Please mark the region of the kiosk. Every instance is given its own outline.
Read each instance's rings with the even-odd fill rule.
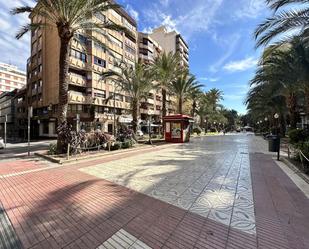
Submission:
[[[191,125],[193,122],[193,118],[189,116],[180,114],[175,114],[177,115],[171,115],[163,117],[163,120],[165,129],[164,134],[165,132],[165,141],[167,142],[180,143],[189,142],[190,138],[190,129]]]

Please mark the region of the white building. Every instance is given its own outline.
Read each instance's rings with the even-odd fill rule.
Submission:
[[[189,67],[189,48],[182,36],[175,31],[170,31],[170,33],[164,25],[153,30],[151,34],[148,35],[159,44],[166,53],[172,52],[173,53],[179,53],[179,55],[181,59],[181,64],[186,67]]]
[[[10,92],[16,89],[20,89],[26,86],[26,82],[27,80],[26,76],[26,72],[20,70],[15,66],[3,63],[0,63],[0,94],[3,92]]]

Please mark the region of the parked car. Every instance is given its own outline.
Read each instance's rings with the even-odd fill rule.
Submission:
[[[4,141],[2,137],[0,137],[0,149],[4,149],[5,146]]]

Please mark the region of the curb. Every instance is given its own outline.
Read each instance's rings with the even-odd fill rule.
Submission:
[[[47,155],[46,155],[39,153],[35,152],[34,155],[42,158],[53,163],[63,164],[61,163],[63,162],[59,159],[56,159]]]
[[[149,149],[151,149],[150,147],[146,147],[141,146],[137,147],[128,149],[123,149],[116,151],[99,153],[97,154],[90,155],[83,157],[79,158],[75,158],[73,157],[68,160],[64,159],[56,159],[51,156],[39,153],[34,153],[34,155],[35,155],[53,163],[62,164],[68,164],[74,162],[79,162],[98,159],[98,158],[107,157],[111,156],[120,155],[123,153],[128,153],[142,151]],[[157,143],[151,147],[155,147],[168,146],[173,144],[165,143]]]
[[[302,172],[291,162],[285,157],[281,157],[280,159],[296,174],[300,177],[307,183],[309,184],[309,176],[308,176]]]

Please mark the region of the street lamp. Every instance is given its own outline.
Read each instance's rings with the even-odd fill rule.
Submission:
[[[277,136],[279,132],[279,114],[277,113],[274,114],[275,124],[275,130]]]

